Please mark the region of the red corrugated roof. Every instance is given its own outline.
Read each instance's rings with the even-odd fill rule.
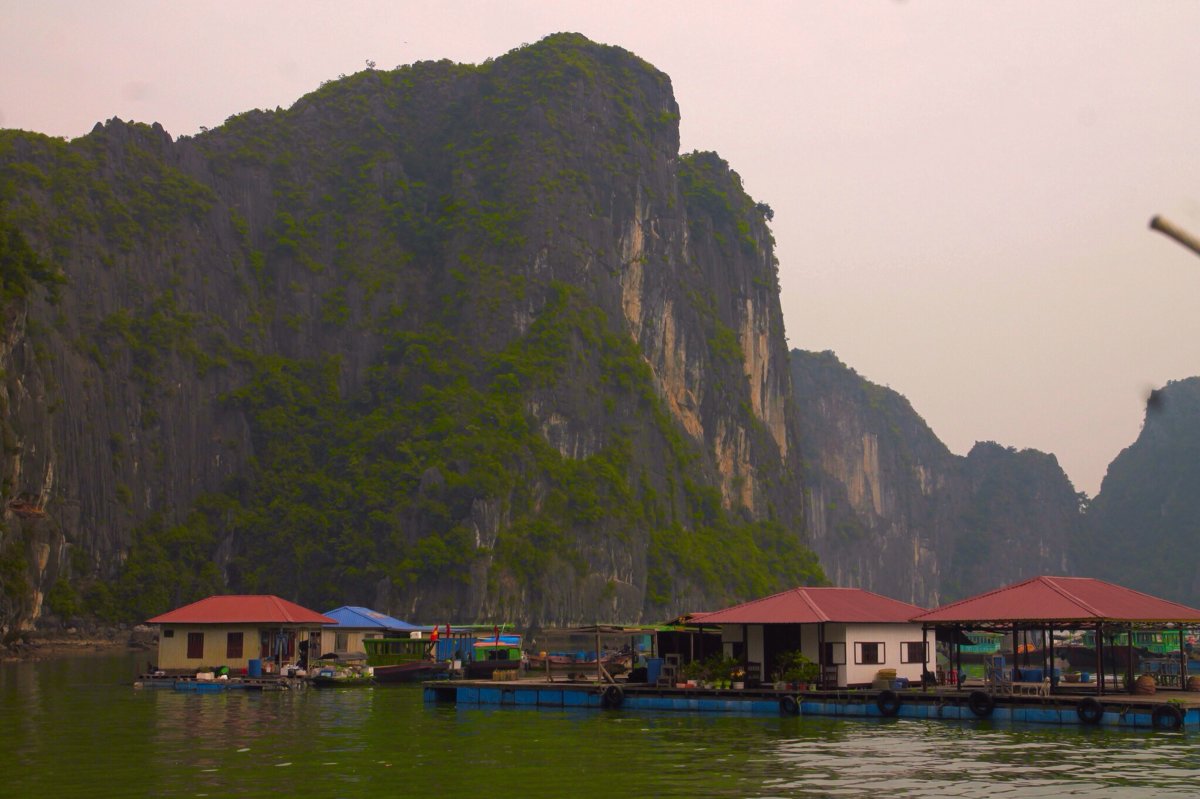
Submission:
[[[862,623],[907,623],[913,616],[925,612],[924,608],[879,595],[862,589],[830,587],[797,587],[777,594],[713,612],[694,614],[689,623],[720,624],[728,623],[785,624],[833,622]]]
[[[336,624],[336,620],[273,595],[225,595],[210,597],[149,619],[147,623],[164,624],[272,623],[281,624]]]
[[[1061,621],[1190,622],[1200,622],[1200,610],[1093,578],[1040,576],[939,607],[915,618],[918,622],[1006,622],[1030,620]]]

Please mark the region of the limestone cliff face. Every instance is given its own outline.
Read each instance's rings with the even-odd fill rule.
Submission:
[[[44,516],[5,515],[6,631],[32,623],[56,584],[60,612],[167,606],[210,590],[269,590],[316,605],[356,601],[417,618],[565,623],[690,611],[751,591],[703,570],[695,552],[732,538],[731,529],[804,541],[795,422],[771,237],[763,213],[719,156],[678,153],[678,111],[668,77],[623,50],[560,34],[476,68],[442,62],[356,75],[324,86],[283,112],[249,111],[198,137],[173,140],[162,128],[112,120],[72,143],[11,131],[0,132],[0,186],[11,223],[69,279],[59,303],[39,294],[5,307],[0,359],[5,440],[2,499],[27,498]],[[762,580],[796,578],[749,543],[746,567]]]
[[[1200,606],[1200,573],[1191,554],[1200,538],[1200,402],[1200,377],[1172,381],[1149,396],[1142,429],[1136,441],[1120,453],[1109,466],[1100,491],[1087,508],[1087,525],[1072,545],[1072,554],[1085,573],[1192,606]]]
[[[833,584],[859,586],[928,607],[1041,573],[1070,573],[1069,546],[1082,527],[1078,498],[1054,457],[1030,450],[1020,452],[991,443],[978,443],[965,458],[951,454],[900,395],[864,380],[830,354],[792,351],[792,365],[809,491],[808,518],[813,544]]]

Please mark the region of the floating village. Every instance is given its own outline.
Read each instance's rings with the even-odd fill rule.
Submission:
[[[929,610],[857,588],[799,587],[716,611],[692,613],[656,626],[601,625],[520,633],[506,626],[414,625],[367,608],[344,606],[322,614],[271,595],[213,596],[147,620],[158,629],[157,662],[149,662],[134,686],[201,692],[367,686],[421,682],[426,702],[502,706],[973,720],[1108,726],[1172,731],[1200,730],[1200,610],[1092,578],[1040,576]]]

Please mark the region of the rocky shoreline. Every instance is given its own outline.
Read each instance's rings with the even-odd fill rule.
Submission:
[[[153,628],[143,625],[132,627],[69,628],[57,630],[31,630],[5,645],[0,645],[0,660],[36,660],[70,655],[111,653],[115,650],[146,651],[155,649],[158,636]]]

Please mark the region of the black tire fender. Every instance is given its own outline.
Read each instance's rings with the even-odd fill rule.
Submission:
[[[879,693],[876,698],[876,705],[881,715],[885,717],[897,716],[901,703],[900,697],[894,690],[884,690]]]
[[[1159,730],[1177,731],[1182,728],[1184,719],[1183,713],[1179,707],[1173,704],[1164,704],[1156,707],[1151,714],[1152,728]]]
[[[779,699],[780,709],[784,714],[794,716],[800,714],[800,704],[796,697],[789,695],[785,695]]]
[[[984,718],[991,716],[995,706],[995,700],[990,694],[984,691],[975,690],[971,692],[968,698],[968,706],[971,712],[977,717]]]
[[[623,703],[624,696],[621,687],[616,685],[609,685],[604,688],[601,697],[601,703],[604,708],[619,708]]]
[[[1092,725],[1099,724],[1104,714],[1104,705],[1096,699],[1091,697],[1087,697],[1080,702],[1076,708],[1077,714],[1081,722],[1085,724]]]

